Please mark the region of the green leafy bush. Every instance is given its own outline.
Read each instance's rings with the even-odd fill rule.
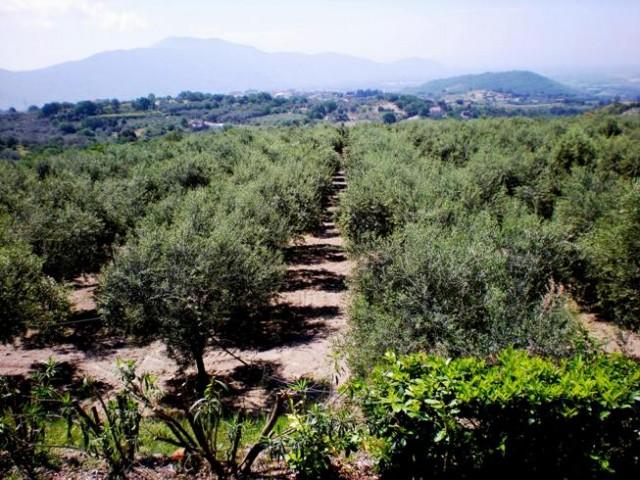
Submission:
[[[371,432],[382,443],[378,453],[379,467],[386,478],[508,478],[521,476],[552,479],[575,478],[635,478],[640,472],[640,437],[640,367],[633,361],[617,356],[577,357],[556,362],[515,350],[505,350],[493,362],[471,358],[448,359],[421,353],[398,358],[392,354],[387,355],[384,363],[373,371],[367,380],[356,382],[352,388],[361,405]]]
[[[298,394],[289,396],[288,428],[280,438],[274,442],[274,446],[284,460],[288,468],[296,474],[297,478],[310,480],[327,478],[332,475],[332,459],[342,455],[348,455],[357,450],[361,441],[360,431],[356,427],[356,423],[350,413],[344,409],[333,409],[323,404],[314,404],[309,407],[306,400],[307,382],[301,382],[293,388]]]

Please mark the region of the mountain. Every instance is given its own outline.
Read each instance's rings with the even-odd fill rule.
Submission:
[[[577,91],[567,86],[541,75],[528,71],[507,71],[505,72],[489,72],[481,74],[459,76],[434,80],[428,82],[420,86],[409,89],[412,93],[427,95],[438,95],[444,93],[463,93],[474,90],[484,90],[510,93],[518,95],[541,96],[575,95]]]
[[[40,104],[51,101],[73,101],[102,98],[132,98],[153,93],[157,95],[174,95],[184,90],[226,93],[235,91],[292,89],[303,90],[325,89],[380,88],[416,83],[442,75],[444,69],[434,62],[421,59],[410,59],[397,62],[383,63],[341,54],[329,53],[311,55],[296,53],[266,53],[255,48],[215,39],[169,38],[147,48],[103,52],[79,61],[68,62],[41,69],[19,72],[0,71],[0,108],[16,107],[21,109],[33,104]]]

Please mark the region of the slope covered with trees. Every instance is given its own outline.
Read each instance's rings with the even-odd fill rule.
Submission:
[[[98,458],[113,478],[125,476],[162,445],[185,449],[164,451],[187,477],[204,468],[216,478],[246,478],[258,456],[267,450],[297,478],[475,478],[528,473],[549,478],[637,478],[639,471],[640,365],[633,359],[602,353],[580,321],[578,313],[588,311],[621,328],[640,330],[640,122],[638,117],[599,112],[568,119],[496,119],[363,124],[352,127],[236,128],[198,135],[172,135],[133,144],[97,144],[90,148],[28,154],[23,161],[0,164],[0,341],[7,344],[35,330],[54,343],[71,322],[65,284],[82,273],[98,273],[97,304],[104,335],[134,343],[160,341],[179,364],[198,372],[194,384],[176,375],[171,396],[160,390],[151,375],[137,374],[133,363],[119,363],[122,386],[105,393],[106,385],[79,384],[70,365],[39,364],[30,377],[0,377],[0,473],[21,471],[32,478],[52,456],[63,418],[69,430],[63,444]],[[264,357],[243,360],[233,348],[220,350],[241,363],[234,377],[269,385],[273,407],[253,418],[241,403],[248,391],[229,390],[205,370],[204,356],[214,343],[251,335],[278,293],[297,291],[304,297],[322,284],[323,310],[337,311],[347,285],[325,264],[347,263],[337,231],[342,232],[355,271],[349,282],[349,327],[339,346],[349,374],[340,403],[321,399],[339,394],[328,384],[312,384],[307,378],[285,383],[273,375],[274,359],[314,359],[319,356],[287,357],[281,344]],[[295,338],[305,350],[312,332],[302,331]],[[313,314],[305,302],[297,303],[300,314]],[[333,229],[333,208],[337,205],[338,230]]]
[[[434,80],[428,82],[420,86],[411,88],[410,92],[426,95],[439,95],[445,93],[462,93],[474,90],[484,90],[507,93],[522,96],[540,96],[547,97],[576,95],[578,92],[560,83],[530,71],[508,71],[506,72],[489,72],[481,74],[465,75]]]

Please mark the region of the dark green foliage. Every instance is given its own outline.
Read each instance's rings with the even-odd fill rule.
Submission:
[[[135,110],[145,111],[150,109],[152,106],[152,104],[149,98],[145,97],[139,97],[139,98],[133,101],[132,104],[132,108]]]
[[[43,116],[48,117],[52,116],[56,114],[62,109],[62,105],[60,103],[56,102],[52,102],[43,105],[41,110],[39,111],[41,112]]]
[[[24,333],[27,328],[39,328],[43,334],[50,336],[55,334],[58,329],[57,325],[66,319],[69,309],[64,290],[51,279],[42,273],[42,261],[31,252],[28,246],[19,241],[12,241],[8,238],[2,238],[4,232],[0,231],[0,342],[5,343]]]
[[[75,104],[74,111],[75,116],[81,118],[96,115],[100,109],[99,105],[94,102],[90,101],[82,101]]]
[[[60,125],[60,131],[64,134],[71,134],[76,132],[77,130],[75,126],[71,123],[64,123]]]
[[[617,136],[623,133],[623,131],[618,121],[614,118],[608,117],[603,123],[600,129],[600,133],[604,134],[606,137],[610,137]]]
[[[227,223],[217,223],[200,229],[196,218],[186,218],[172,228],[153,228],[139,232],[135,241],[128,244],[105,271],[100,286],[99,299],[102,315],[111,326],[150,340],[160,338],[166,342],[172,354],[185,363],[195,361],[201,378],[207,376],[202,369],[202,356],[211,336],[217,333],[225,323],[242,314],[249,314],[264,304],[278,288],[281,271],[281,259],[267,248],[243,243],[234,229]]]
[[[392,112],[385,112],[382,117],[383,123],[388,124],[392,124],[396,122],[397,120],[396,115]]]
[[[412,122],[393,127],[362,125],[350,130],[346,161],[349,187],[341,200],[340,222],[351,252],[362,257],[355,277],[349,350],[353,367],[362,374],[386,349],[404,353],[427,350],[452,354],[490,354],[512,344],[545,354],[564,355],[582,346],[582,334],[565,305],[568,296],[575,298],[585,309],[596,308],[602,317],[629,326],[637,326],[636,298],[640,298],[636,244],[638,221],[629,192],[638,158],[640,125],[636,119],[595,115],[561,121],[520,119],[459,122]]]
[[[587,266],[587,276],[595,287],[597,305],[608,318],[614,318],[619,322],[636,330],[640,328],[640,182],[636,180],[620,192],[615,199],[615,205],[600,217],[595,223],[593,229],[581,239],[582,252]]]
[[[528,478],[634,478],[640,473],[639,440],[637,432],[640,427],[640,368],[635,362],[616,356],[578,357],[557,362],[531,356],[523,351],[505,350],[492,363],[472,358],[449,359],[421,354],[398,358],[392,354],[387,355],[385,363],[374,370],[366,382],[358,382],[353,386],[372,434],[382,442],[378,454],[379,466],[385,478],[516,478],[523,475]]]

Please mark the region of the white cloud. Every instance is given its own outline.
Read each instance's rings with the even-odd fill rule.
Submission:
[[[93,23],[99,27],[108,30],[116,30],[123,31],[144,28],[148,26],[146,19],[134,12],[116,10],[103,1],[89,0],[2,0],[0,7],[0,13],[20,15],[32,26],[51,26],[57,18],[68,16],[78,16]]]

